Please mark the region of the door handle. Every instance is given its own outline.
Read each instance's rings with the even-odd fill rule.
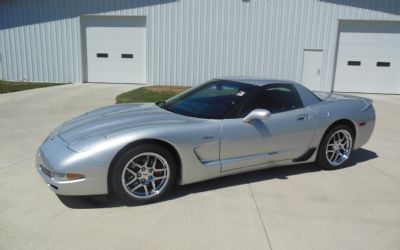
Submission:
[[[297,116],[297,120],[302,121],[309,120],[310,119],[310,115],[308,114],[301,114]]]

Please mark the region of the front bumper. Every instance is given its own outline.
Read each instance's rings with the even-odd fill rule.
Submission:
[[[40,175],[51,189],[56,193],[62,195],[71,195],[75,196],[82,195],[95,195],[106,194],[108,193],[107,180],[108,168],[85,153],[79,153],[72,151],[67,148],[68,144],[59,137],[56,136],[50,140],[46,140],[40,147],[36,156],[36,168]],[[86,178],[75,180],[59,180],[54,177],[54,173],[76,173],[83,174]]]

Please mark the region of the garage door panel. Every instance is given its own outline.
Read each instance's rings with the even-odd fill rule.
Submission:
[[[364,58],[399,58],[400,56],[395,50],[399,48],[395,46],[385,46],[384,48],[377,46],[370,46],[350,45],[346,45],[341,48],[341,53],[342,51],[341,57],[345,56],[346,57],[357,57],[361,56]],[[369,53],[364,53],[367,51]]]
[[[399,93],[400,89],[396,86],[395,82],[386,82],[384,83],[376,84],[377,82],[376,81],[370,82],[362,82],[362,83],[349,80],[347,81],[342,82],[347,85],[346,92],[351,92],[364,93],[366,92],[361,90],[366,89],[367,89],[372,93],[381,93],[388,94]]]
[[[387,22],[372,23],[370,22],[356,22],[357,25],[353,22],[349,24],[345,23],[341,23],[339,36],[334,91],[353,92],[382,93],[400,93],[400,27],[399,23]],[[346,26],[350,24],[350,28]],[[389,33],[382,33],[384,31]]]
[[[87,67],[87,78],[88,82],[105,82],[128,83],[146,83],[146,36],[145,17],[116,17],[92,16],[84,18],[86,35]],[[105,57],[99,57],[98,53],[108,55]]]
[[[96,42],[100,40],[105,43],[110,42],[112,43],[107,45],[109,46],[112,47],[121,47],[121,44],[119,43],[130,43],[136,41],[143,41],[143,38],[123,37],[118,37],[114,36],[110,37],[111,36],[105,37],[93,37],[95,36],[91,37],[93,39],[90,44],[93,46],[98,46],[104,43],[98,44],[100,43]],[[116,44],[112,42],[118,41],[118,43]]]
[[[367,82],[388,82],[395,83],[398,81],[393,81],[393,76],[387,72],[384,70],[381,71],[373,71],[366,73],[362,71],[352,74],[347,74],[346,77],[339,78],[336,80],[343,81],[351,81],[355,83],[358,82],[364,83]],[[364,78],[366,78],[362,81],[359,81],[359,78],[358,73],[362,73]]]
[[[131,22],[132,21],[127,18],[120,16],[104,16],[97,15],[99,16],[87,16],[84,18],[89,18],[93,19],[94,18],[99,18],[93,22],[87,22],[87,27],[96,27],[100,26],[105,27],[129,27],[131,26]],[[138,18],[135,23],[135,26],[141,27],[145,27],[146,25],[146,20],[143,18]],[[106,18],[113,18],[114,20],[115,21],[111,22]]]
[[[392,71],[393,68],[397,68],[400,61],[400,59],[387,58],[383,57],[361,57],[363,58],[352,56],[348,56],[350,57],[342,58],[338,58],[337,61],[338,66],[344,68],[349,68],[349,74],[353,72],[364,71],[362,70],[376,71],[380,71],[384,70],[388,71]],[[351,66],[347,65],[355,62],[360,63],[360,65],[358,66]],[[377,66],[378,63],[381,63],[378,65],[382,65],[382,63],[389,63],[389,66],[381,66]],[[363,73],[368,74],[368,71]],[[339,76],[341,75],[340,73]]]
[[[132,29],[127,29],[122,31],[106,29],[96,29],[91,32],[87,32],[87,36],[88,35],[93,38],[98,39],[108,39],[115,40],[116,38],[121,39],[142,39],[146,37],[146,33],[143,31],[131,28]],[[142,34],[132,34],[136,32],[139,33],[144,33]],[[110,32],[112,35],[112,37],[109,36]],[[113,28],[116,29],[118,28]],[[143,29],[145,28],[140,28]],[[98,34],[101,33],[103,34]]]
[[[142,50],[133,48],[125,47],[118,48],[99,46],[100,47],[93,48],[89,50],[88,51],[88,58],[93,58],[93,59],[97,57],[97,53],[107,53],[109,58],[120,58],[121,54],[124,54],[129,53],[134,54],[137,59],[138,60],[142,59],[143,60],[146,56],[146,52]]]
[[[394,33],[393,34],[373,33],[365,33],[349,32],[347,33],[341,33],[341,37],[343,45],[344,44],[357,44],[361,45],[366,44],[384,44],[386,45],[395,44],[399,41],[398,34]]]

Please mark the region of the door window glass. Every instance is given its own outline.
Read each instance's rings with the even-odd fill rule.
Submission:
[[[303,107],[301,100],[295,88],[290,84],[272,84],[265,87],[245,104],[244,104],[239,112],[239,117],[243,117],[255,109],[265,109],[271,112],[272,114],[291,110],[301,108]]]

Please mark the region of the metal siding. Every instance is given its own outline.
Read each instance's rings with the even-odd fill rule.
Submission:
[[[7,80],[18,80],[64,82],[84,82],[80,17],[87,14],[145,16],[147,21],[147,83],[159,85],[190,85],[199,83],[216,76],[231,75],[246,75],[301,80],[303,55],[304,49],[320,49],[324,51],[322,66],[322,89],[329,90],[332,83],[336,51],[338,20],[348,19],[369,20],[400,20],[400,3],[395,0],[376,1],[372,0],[361,1],[364,8],[349,6],[350,1],[336,0],[253,0],[246,2],[239,0],[98,0],[81,1],[77,0],[2,0],[0,4],[0,53],[0,78]],[[381,10],[395,10],[392,14]]]

